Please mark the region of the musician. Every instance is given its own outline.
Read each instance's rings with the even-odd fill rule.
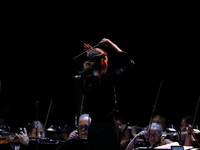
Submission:
[[[132,150],[134,146],[134,142],[136,142],[142,134],[143,135],[148,136],[151,148],[153,148],[159,145],[160,145],[162,133],[163,130],[161,125],[157,123],[152,123],[151,126],[151,128],[150,128],[148,133],[146,130],[142,131],[135,136],[131,141],[126,148],[126,150]]]
[[[81,84],[82,90],[84,94],[85,100],[85,110],[90,116],[92,120],[88,132],[88,136],[87,138],[88,142],[88,146],[93,150],[119,150],[119,127],[116,122],[114,118],[114,112],[116,111],[115,106],[116,106],[114,96],[114,92],[113,87],[118,80],[121,75],[125,73],[134,66],[134,62],[128,57],[126,53],[121,50],[118,46],[108,39],[104,39],[99,43],[106,46],[111,49],[109,50],[115,51],[119,60],[121,67],[120,69],[112,73],[107,73],[108,61],[107,53],[99,48],[95,48],[87,53],[87,61],[85,61],[83,65],[85,67],[81,73],[82,77],[81,80]],[[87,43],[85,47],[87,51],[90,47]]]
[[[190,128],[193,123],[193,117],[192,117],[188,115],[183,117],[182,117],[180,125],[181,137],[181,141],[183,144],[183,141],[185,146],[190,146],[192,145],[192,141],[194,141],[194,139],[190,132],[189,133],[188,126],[189,126]],[[194,144],[196,144],[195,142]]]
[[[119,118],[116,119],[116,121],[120,128],[120,145],[121,149],[127,146],[127,144],[130,140],[130,133],[128,127],[125,131],[124,133],[124,130],[126,126],[124,119],[119,117]]]
[[[36,137],[36,136],[37,135],[37,137],[42,138],[46,137],[45,136],[43,128],[44,130],[44,128],[43,124],[39,121],[35,121],[30,124],[27,124],[25,128],[24,127],[23,131],[20,131],[20,134],[16,134],[18,133],[14,134],[18,137],[21,144],[20,145],[20,149],[23,149],[28,150],[32,147],[28,144],[30,144],[30,141],[29,136]],[[36,133],[36,127],[37,129],[37,134]]]
[[[26,127],[28,136],[31,136],[36,137],[36,127],[37,129],[37,137],[41,138],[45,138],[44,126],[42,122],[38,121],[34,121],[30,124],[27,124]]]
[[[71,150],[72,149],[74,150],[79,149],[80,144],[82,147],[83,145],[82,149],[84,149],[84,144],[80,142],[80,140],[74,141],[74,143],[70,141],[72,140],[75,139],[87,139],[87,137],[88,131],[87,131],[89,126],[91,122],[91,119],[88,114],[82,114],[79,118],[78,130],[74,130],[74,131],[70,133],[68,140],[69,141],[67,141],[58,147],[57,150],[63,150],[67,149]]]
[[[193,118],[191,116],[187,115],[188,116],[184,116],[181,118],[180,129],[182,131],[186,131],[187,124],[188,126],[190,123],[190,126],[193,122]]]
[[[91,117],[90,119],[89,114],[84,114],[80,116],[79,119],[78,130],[74,130],[74,131],[70,133],[68,140],[70,139],[74,139],[78,138],[78,134],[81,139],[86,139],[87,137],[87,132],[88,131],[83,131],[88,128],[91,122]]]

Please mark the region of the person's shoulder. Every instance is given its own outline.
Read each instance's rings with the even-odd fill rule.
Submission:
[[[81,75],[80,80],[82,82],[87,80],[91,78],[92,76],[92,74],[88,74],[90,75]]]
[[[82,76],[81,75],[80,82],[81,87],[85,87],[87,83],[88,83],[93,79],[93,75],[92,74],[88,74],[90,75]]]

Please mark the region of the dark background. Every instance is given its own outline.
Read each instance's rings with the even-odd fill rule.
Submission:
[[[168,125],[173,124],[178,128],[181,118],[185,115],[189,115],[194,116],[198,99],[200,94],[200,87],[199,33],[198,25],[196,19],[186,12],[178,12],[174,14],[169,14],[169,11],[162,13],[151,11],[146,12],[129,9],[125,12],[114,10],[108,13],[97,10],[95,16],[91,15],[93,11],[86,11],[82,8],[76,16],[76,10],[68,12],[45,12],[39,15],[35,15],[35,13],[26,14],[22,12],[5,17],[2,30],[1,66],[0,70],[1,86],[0,117],[5,119],[10,125],[12,130],[15,131],[20,127],[36,119],[36,108],[35,103],[39,100],[39,120],[44,123],[45,121],[51,98],[53,98],[53,102],[48,121],[46,126],[55,125],[74,124],[74,116],[78,109],[76,105],[76,86],[73,77],[80,70],[86,56],[84,55],[75,60],[71,59],[83,51],[83,43],[88,43],[93,46],[97,44],[103,37],[108,38],[115,43],[132,57],[136,64],[134,70],[128,75],[124,79],[120,80],[116,89],[119,108],[118,116],[122,117],[133,125],[146,126],[149,122],[153,106],[155,102],[161,80],[163,80],[155,114],[161,114],[166,117]],[[117,63],[112,52],[108,50],[109,65],[108,72],[111,72],[117,68]],[[198,125],[200,114],[198,110],[196,121]]]

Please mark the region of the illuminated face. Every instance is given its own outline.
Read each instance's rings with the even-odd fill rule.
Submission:
[[[158,142],[159,142],[161,137],[161,133],[159,133],[159,131],[155,129],[151,129],[150,132],[151,133],[147,135],[149,135],[149,141],[151,144],[151,146],[153,146]]]
[[[38,127],[37,136],[41,138],[44,138],[44,132],[42,127]],[[29,137],[30,136],[36,137],[36,128],[34,128],[33,127],[32,132],[29,133]]]
[[[80,119],[79,122],[79,137],[82,139],[87,139],[87,137],[88,131],[83,131],[88,127],[89,123],[88,125],[89,120],[88,122],[88,117],[84,117]]]

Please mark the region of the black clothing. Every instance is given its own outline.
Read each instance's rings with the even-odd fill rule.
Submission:
[[[70,139],[64,143],[57,148],[56,150],[88,150],[87,141],[86,141],[82,139]]]
[[[15,150],[15,144],[11,142],[12,143],[0,144],[0,150]],[[20,143],[20,150],[30,150],[30,146],[28,145],[24,145]]]
[[[119,60],[121,67],[120,69],[112,73],[106,73],[102,74],[99,76],[95,76],[92,74],[86,76],[81,78],[81,86],[84,96],[85,108],[85,112],[88,113],[92,120],[92,122],[89,128],[88,133],[88,144],[91,148],[93,150],[101,149],[108,150],[106,149],[113,150],[117,150],[119,143],[119,140],[117,143],[117,138],[119,133],[118,128],[116,128],[117,124],[115,122],[114,118],[114,114],[116,106],[114,95],[114,91],[113,87],[121,75],[125,73],[129,70],[134,67],[134,62],[130,59],[126,53],[122,52],[118,54]]]
[[[102,122],[95,123],[97,122],[92,122],[89,127],[87,141],[88,139],[88,147],[90,147],[90,150],[118,150],[120,145],[119,145],[120,143],[117,138],[117,134],[115,126],[115,122],[107,121],[102,121]]]
[[[122,75],[132,68],[133,68],[134,62],[130,59],[126,53],[121,53],[118,54],[118,55],[121,67],[120,69],[112,73],[103,73],[103,74],[99,76],[95,76],[92,74],[85,76],[87,77],[82,77],[81,82],[81,86],[84,96],[85,105],[85,109],[86,113],[89,113],[90,117],[91,117],[93,122],[97,122],[107,120],[113,120],[114,116],[112,112],[114,111],[116,106],[115,105],[114,91],[113,87],[114,87],[117,81],[121,76]]]

